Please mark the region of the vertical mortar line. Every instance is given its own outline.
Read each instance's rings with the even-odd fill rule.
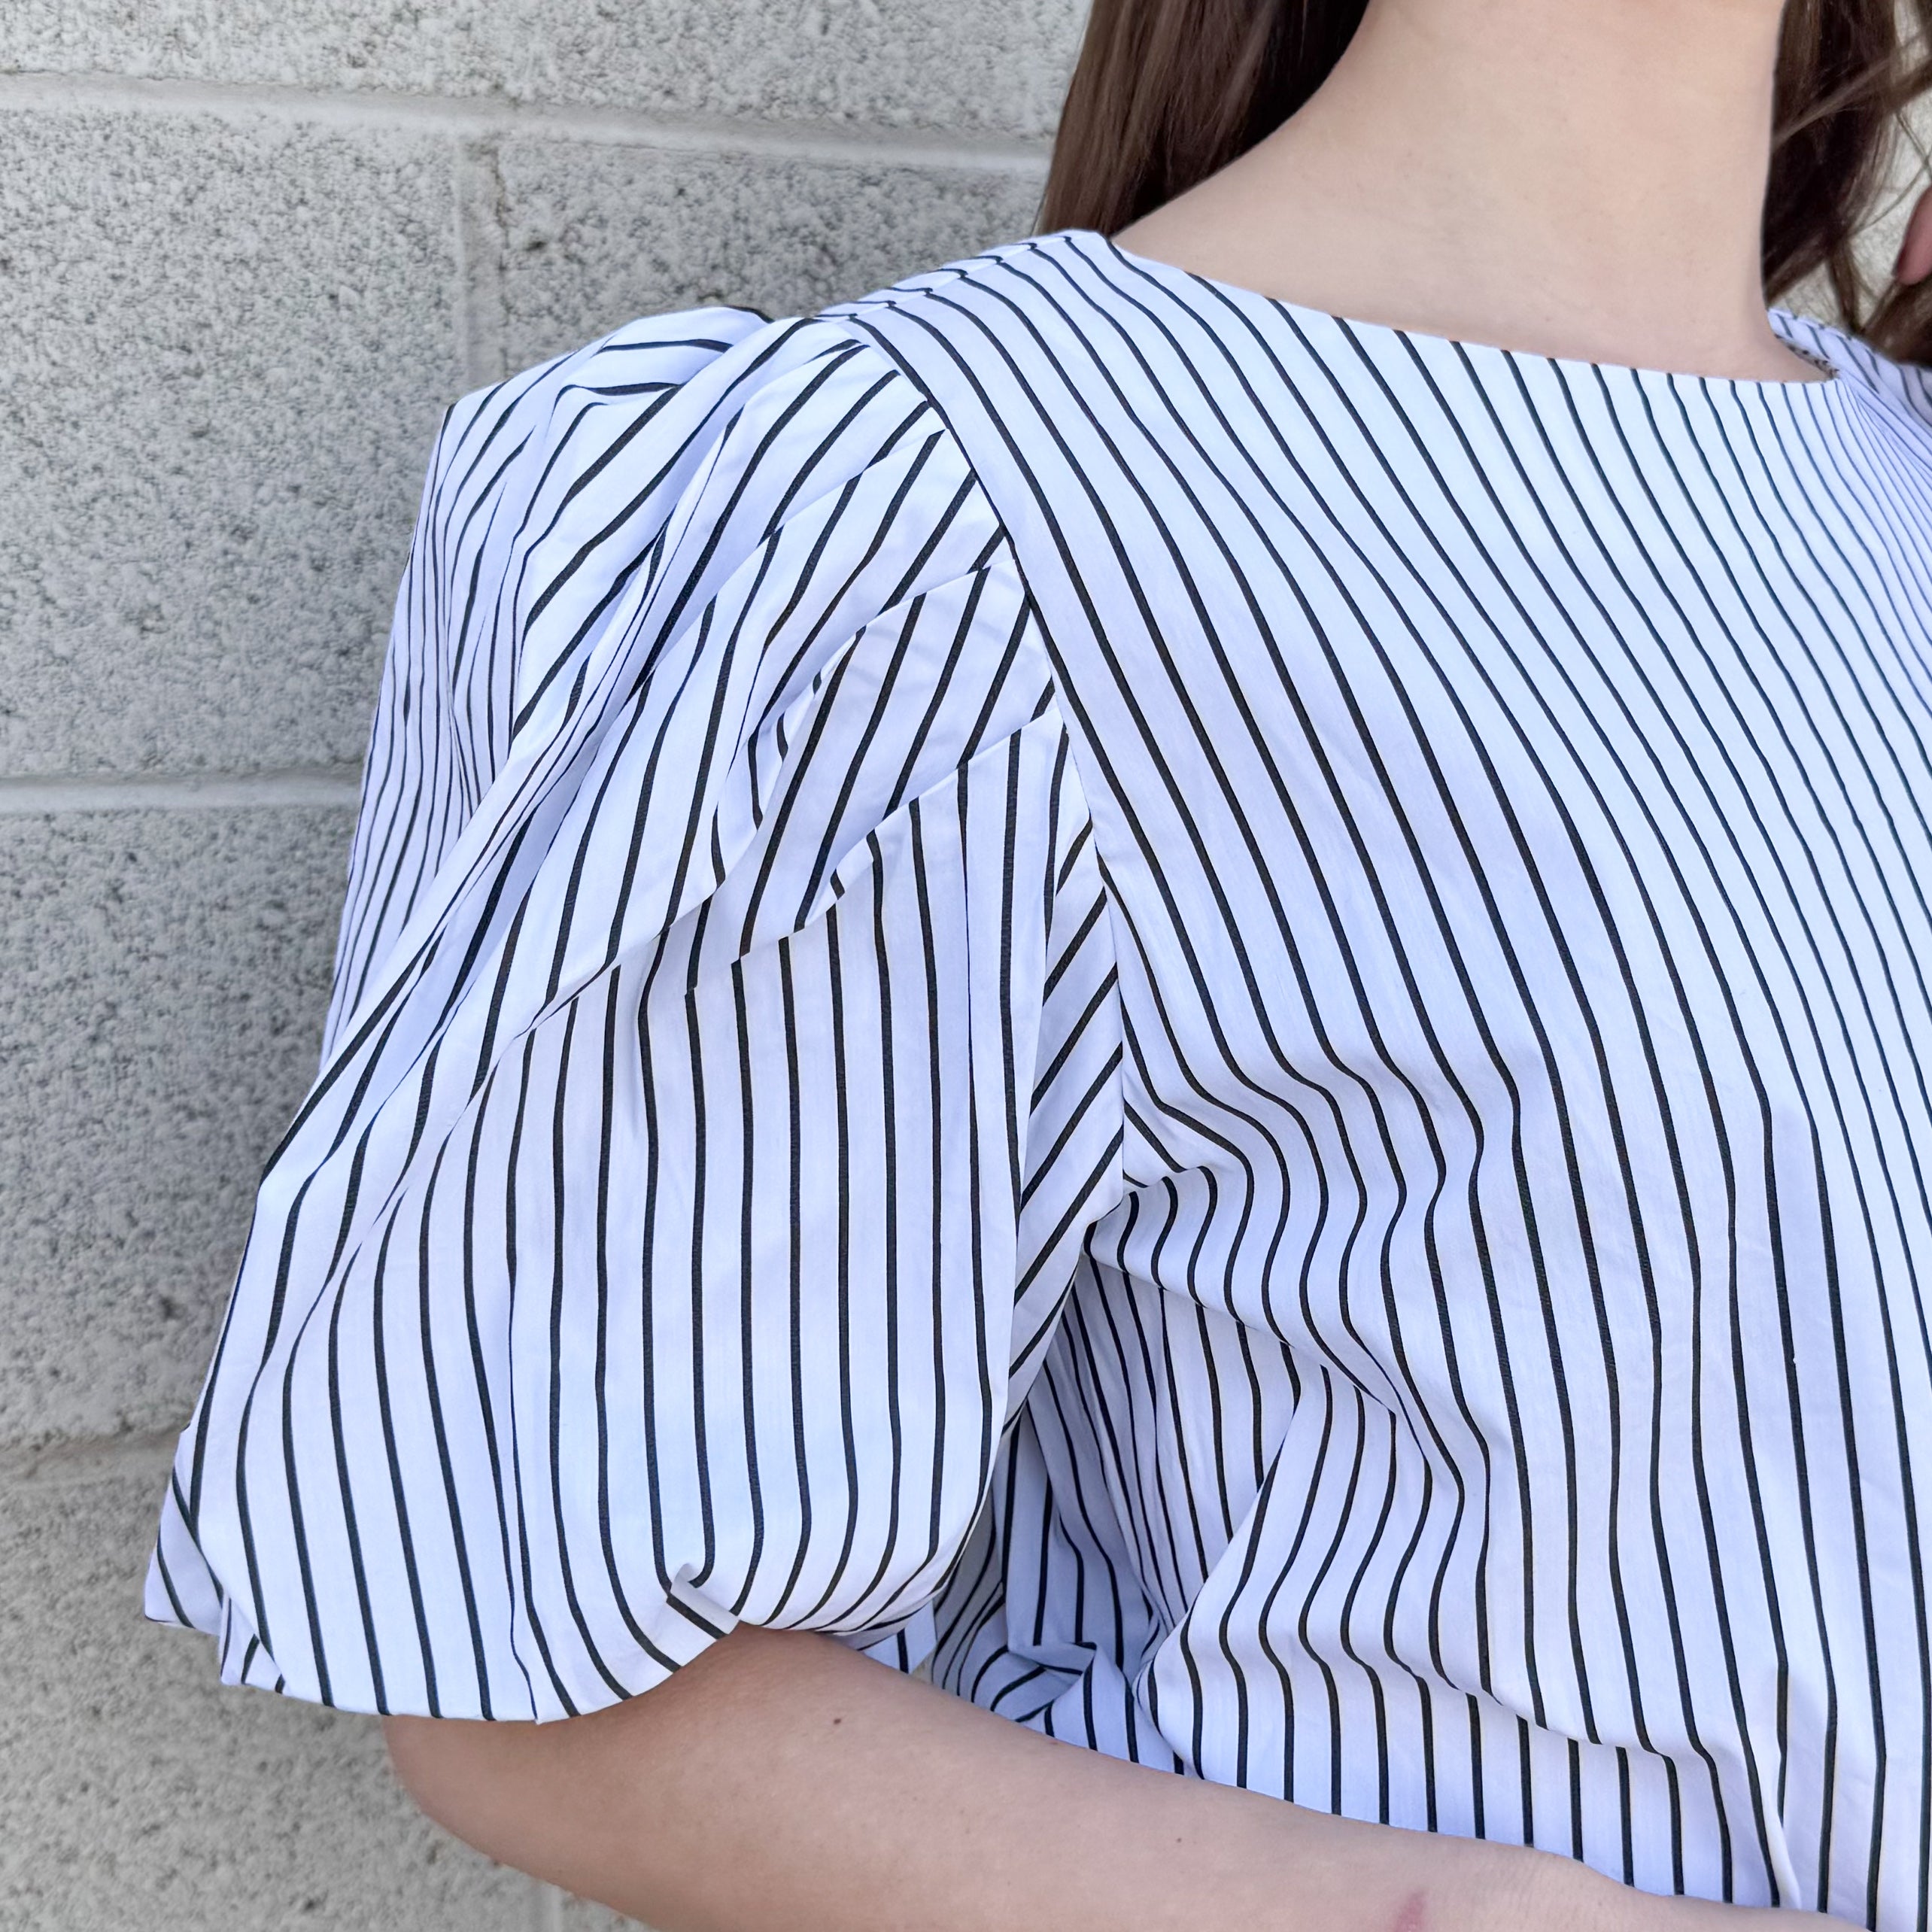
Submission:
[[[499,381],[508,373],[503,266],[506,243],[504,198],[497,140],[494,138],[460,137],[454,141],[454,235],[457,281],[456,319],[458,357],[466,386],[474,388]]]

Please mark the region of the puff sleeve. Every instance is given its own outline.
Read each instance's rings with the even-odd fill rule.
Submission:
[[[656,319],[457,406],[443,427],[401,593],[371,743],[321,1072],[266,1171],[214,1362],[177,1456],[148,1584],[149,1614],[214,1634],[224,1677],[350,1709],[478,1718],[559,1718],[646,1690],[741,1619],[879,1643],[930,1604],[979,1515],[1001,1438],[1052,1334],[1086,1229],[1120,1197],[1120,1034],[1104,877],[1040,624],[992,509],[931,405],[882,354],[825,319],[776,323],[721,310]]]

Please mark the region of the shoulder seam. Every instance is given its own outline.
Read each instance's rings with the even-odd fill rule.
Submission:
[[[862,348],[870,348],[917,394],[938,424],[986,503],[1001,542],[1004,545],[1023,591],[1028,607],[1043,635],[1051,636],[1008,524],[940,400],[900,355],[857,317],[828,311],[819,317]],[[889,290],[867,305],[895,308],[904,305],[897,295]],[[959,269],[958,278],[962,278],[981,258]]]
[[[1034,591],[1011,529],[937,396],[883,339],[856,315],[832,312],[822,317],[862,347],[870,348],[914,390],[940,426],[985,504],[992,521],[995,537],[985,556],[989,564],[995,546],[1004,551],[1020,588],[1026,615],[1037,632],[1047,670],[1047,692],[1067,733],[1069,752],[1083,797],[1089,791],[1077,739],[1066,722],[1059,658],[1043,608]],[[873,306],[896,308],[904,305],[898,294],[886,290]],[[970,270],[992,258],[983,256],[961,267],[955,279],[964,279]]]

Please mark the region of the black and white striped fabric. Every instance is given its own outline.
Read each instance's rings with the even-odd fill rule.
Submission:
[[[150,1612],[217,1635],[224,1677],[355,1709],[549,1719],[646,1690],[739,1620],[835,1633],[1058,1737],[1372,1820],[1537,1843],[1651,1889],[1809,1906],[1900,1932],[1927,1924],[1932,1690],[1920,1481],[1932,1478],[1932,384],[1822,327],[1776,319],[1835,379],[1754,384],[1567,363],[1350,323],[1200,278],[1072,230],[1015,244],[800,321],[710,310],[650,320],[460,404],[441,436],[399,610],[372,746],[322,1075],[271,1165],[207,1391],[181,1446],[150,1582]]]

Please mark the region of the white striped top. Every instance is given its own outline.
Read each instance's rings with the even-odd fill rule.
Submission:
[[[1891,1932],[1927,1924],[1932,1677],[1918,1481],[1932,1478],[1932,382],[1824,328],[1773,315],[1836,378],[1779,384],[1596,366],[1347,322],[1145,260],[1078,229],[1015,243],[803,320],[715,309],[648,320],[458,404],[439,440],[381,690],[320,1077],[268,1168],[227,1323],[166,1500],[148,1608],[218,1637],[223,1676],[354,1709],[548,1719],[646,1691],[738,1621],[835,1633],[1055,1736],[1364,1818],[1539,1844],[1650,1889],[1819,1906]]]

